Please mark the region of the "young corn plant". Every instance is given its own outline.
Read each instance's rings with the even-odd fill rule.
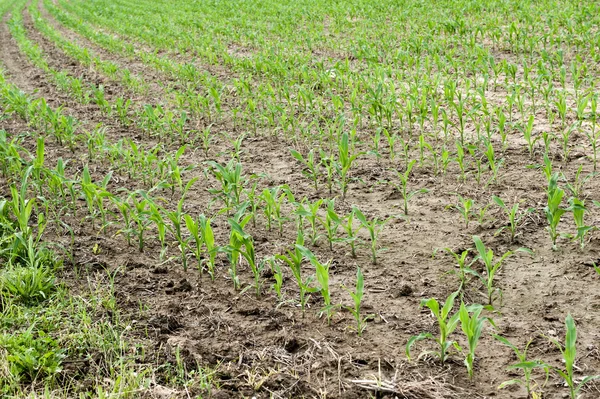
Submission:
[[[238,267],[240,256],[243,251],[242,247],[248,242],[248,238],[244,234],[240,234],[239,230],[233,227],[235,225],[239,226],[242,230],[251,219],[251,215],[245,215],[247,203],[243,203],[238,209],[233,218],[229,218],[228,222],[232,227],[230,233],[230,237],[228,245],[220,249],[221,251],[226,253],[229,261],[229,273],[234,285],[234,290],[238,290],[240,288],[240,284],[238,272]]]
[[[448,357],[450,348],[453,346],[457,347],[456,342],[449,339],[449,337],[454,331],[458,325],[460,316],[458,311],[450,317],[450,313],[454,305],[455,300],[459,293],[458,291],[451,293],[440,310],[440,304],[435,298],[423,299],[419,305],[429,308],[431,312],[436,319],[439,330],[439,336],[435,337],[430,333],[422,333],[411,337],[408,341],[406,347],[406,355],[409,360],[411,359],[410,352],[411,348],[416,342],[427,339],[433,340],[437,345],[437,350],[422,352],[419,357],[432,354],[438,358],[443,365]]]
[[[400,184],[396,185],[397,184],[392,183],[397,191],[400,193],[403,199],[403,206],[404,214],[408,216],[408,203],[415,195],[425,193],[426,193],[430,190],[423,188],[417,190],[409,191],[408,188],[408,181],[413,167],[417,160],[413,160],[407,164],[407,167],[404,173],[398,172],[398,176],[400,180]]]
[[[527,354],[529,347],[533,341],[531,340],[527,343],[522,351],[515,345],[502,336],[497,335],[493,335],[493,337],[513,350],[518,361],[516,364],[509,366],[509,370],[520,369],[523,371],[523,378],[516,378],[502,382],[498,387],[499,390],[511,385],[520,385],[524,386],[527,392],[527,397],[542,397],[537,391],[538,385],[532,378],[532,373],[535,368],[542,368],[546,374],[546,383],[548,379],[550,370],[548,365],[538,360],[527,360]]]
[[[272,289],[276,292],[277,298],[280,303],[283,301],[283,293],[282,289],[283,285],[283,273],[280,266],[278,262],[276,262],[274,257],[270,257],[267,261],[268,261],[271,268],[271,272],[273,273],[273,279],[276,281],[272,285]]]
[[[310,285],[314,280],[314,274],[305,278],[302,275],[302,262],[304,258],[301,248],[304,248],[304,238],[299,230],[293,251],[291,250],[287,250],[287,255],[277,255],[276,258],[286,263],[290,268],[299,288],[299,298],[302,314],[304,315],[307,303],[310,298],[310,293],[316,292],[318,289]]]
[[[142,197],[138,200],[137,196],[135,195],[131,197],[132,201],[131,215],[131,219],[135,228],[136,233],[138,241],[138,251],[143,252],[145,244],[144,238],[144,234],[147,229],[150,225],[152,221],[150,218],[149,201],[145,198]]]
[[[580,247],[582,250],[585,245],[585,234],[597,228],[594,226],[589,226],[585,224],[584,218],[587,211],[584,201],[574,197],[571,197],[568,202],[570,206],[566,210],[572,213],[577,230],[577,232],[574,239],[579,241]]]
[[[331,319],[337,306],[332,305],[329,284],[329,269],[331,261],[324,263],[320,262],[310,250],[300,245],[296,244],[296,248],[301,252],[305,259],[309,260],[316,270],[316,278],[319,284],[319,288],[318,290],[321,294],[325,303],[321,310],[321,314],[325,314],[328,324],[331,325]]]
[[[154,201],[150,200],[149,202],[150,206],[149,211],[149,219],[154,223],[157,230],[157,237],[161,245],[160,259],[163,260],[168,250],[168,246],[166,238],[167,229],[167,225],[164,219],[162,213],[162,209]]]
[[[342,198],[345,199],[347,193],[349,178],[349,172],[352,165],[358,157],[362,155],[361,153],[352,154],[355,145],[350,145],[348,133],[344,132],[340,137],[338,144],[338,159],[336,163],[336,168],[339,179],[339,185],[342,192]]]
[[[492,175],[486,183],[486,187],[493,182],[497,181],[498,173],[500,168],[504,162],[504,158],[499,160],[496,158],[494,149],[492,144],[488,142],[486,149],[484,153],[488,161],[488,165]]]
[[[325,170],[325,175],[329,194],[332,194],[333,190],[334,181],[336,168],[336,162],[333,156],[321,150],[320,153],[320,165],[322,165]]]
[[[315,152],[312,148],[308,153],[306,158],[303,157],[301,153],[291,148],[291,153],[293,157],[303,165],[304,169],[302,173],[313,182],[314,187],[316,192],[318,191],[319,167],[319,163],[315,159]]]
[[[202,276],[203,267],[202,266],[202,258],[204,242],[204,239],[200,221],[199,218],[195,220],[189,215],[185,213],[184,218],[186,227],[195,245],[193,250],[193,254],[196,259],[198,263],[198,268]]]
[[[129,202],[129,197],[123,199],[117,196],[112,196],[111,200],[113,204],[118,210],[121,215],[123,220],[122,224],[123,226],[115,235],[125,234],[128,246],[131,246],[131,241],[133,230],[131,226],[132,224],[130,215],[132,211],[131,206]]]
[[[577,399],[583,386],[593,380],[600,379],[600,375],[586,376],[576,380],[574,373],[576,357],[576,345],[577,333],[575,321],[569,313],[565,320],[566,332],[565,343],[563,344],[552,338],[550,340],[560,351],[562,355],[564,363],[564,367],[552,367],[552,369],[560,375],[569,389],[569,395],[570,399]]]
[[[130,126],[132,122],[131,118],[129,116],[129,110],[131,106],[131,99],[124,100],[121,96],[115,100],[113,106],[114,110],[120,122],[125,126]]]
[[[325,229],[327,239],[329,243],[330,250],[333,250],[333,243],[338,241],[337,234],[340,225],[342,221],[335,211],[335,201],[332,199],[327,201],[327,208],[325,218],[321,220],[322,224]]]
[[[267,223],[267,229],[271,230],[272,223],[276,222],[278,226],[279,234],[283,235],[283,226],[287,218],[282,215],[282,206],[287,198],[290,203],[296,201],[291,191],[286,185],[283,186],[279,186],[264,189],[260,197],[264,204],[263,210]]]
[[[567,190],[571,196],[576,198],[581,199],[585,198],[584,190],[587,183],[598,174],[594,173],[590,173],[582,177],[583,165],[580,165],[574,177],[573,182],[569,182],[565,175],[562,176]]]
[[[254,181],[252,185],[248,188],[243,191],[246,197],[246,203],[247,201],[249,206],[252,217],[251,222],[252,220],[253,227],[256,227],[256,216],[260,207],[262,203],[261,193],[258,193],[258,182]]]
[[[295,212],[300,218],[305,218],[309,222],[311,230],[310,235],[310,239],[311,245],[316,246],[321,235],[319,233],[318,228],[318,224],[321,223],[321,219],[318,214],[318,210],[319,211],[324,201],[323,199],[319,199],[313,203],[308,202],[307,200],[303,200],[302,202],[297,204],[297,208]]]
[[[372,263],[377,265],[377,254],[383,250],[378,247],[378,238],[384,227],[391,218],[381,220],[377,218],[372,220],[368,220],[359,208],[355,207],[353,208],[355,216],[363,227],[368,230],[370,238],[370,243]]]
[[[16,220],[18,229],[20,233],[18,237],[23,244],[26,243],[33,234],[33,230],[29,225],[30,220],[36,203],[35,199],[31,198],[27,198],[28,179],[31,173],[32,167],[29,167],[25,173],[19,190],[13,185],[10,186],[11,196],[11,201],[6,203],[7,208],[11,210]],[[37,233],[39,238],[41,233]]]
[[[459,311],[459,318],[463,332],[467,338],[468,344],[468,351],[465,357],[465,362],[470,380],[473,378],[474,368],[475,352],[479,342],[483,329],[484,323],[487,321],[493,325],[493,321],[487,317],[480,316],[483,309],[482,305],[474,305],[467,308],[462,302]]]
[[[246,179],[242,174],[242,165],[234,159],[225,165],[222,165],[214,161],[208,161],[207,164],[210,167],[207,169],[220,184],[222,186],[217,189],[208,189],[209,193],[214,196],[214,200],[221,200],[224,204],[227,211],[237,208],[240,203],[240,199]]]
[[[348,213],[342,226],[346,233],[346,237],[342,241],[346,242],[350,245],[351,251],[351,257],[356,259],[356,249],[358,238],[358,233],[363,226],[360,222],[356,228],[354,225],[354,218],[355,212],[353,207],[352,211]]]
[[[205,128],[200,132],[200,136],[202,143],[202,148],[204,152],[205,157],[209,157],[208,156],[214,137],[211,131],[212,125],[211,123],[209,126]]]
[[[353,316],[356,322],[356,326],[355,329],[359,337],[360,337],[366,328],[368,320],[375,316],[373,315],[369,315],[361,316],[361,306],[364,295],[364,277],[360,267],[357,267],[356,281],[356,285],[353,291],[345,287],[344,287],[349,294],[352,298],[353,302],[353,306],[347,306],[345,307]]]
[[[206,262],[208,273],[213,281],[215,277],[216,261],[216,257],[220,247],[215,244],[215,239],[213,230],[211,226],[211,219],[206,217],[201,213],[198,218],[198,223],[202,241],[206,248]]]
[[[533,155],[536,142],[540,139],[540,136],[533,137],[534,115],[530,115],[527,124],[523,129],[520,125],[518,128],[522,132],[528,147],[530,159]]]
[[[237,240],[242,245],[231,249],[238,251],[240,255],[244,258],[250,267],[254,277],[254,287],[257,298],[260,297],[262,285],[260,277],[265,266],[265,262],[257,262],[256,257],[253,237],[245,232],[242,226],[232,219],[229,219],[228,222],[232,229],[232,234],[237,234]]]
[[[182,229],[182,223],[185,223],[184,218],[183,206],[186,194],[191,187],[197,180],[197,178],[193,178],[188,182],[184,188],[180,199],[177,204],[176,209],[172,211],[164,210],[165,217],[172,223],[166,227],[171,231],[177,243],[181,254],[181,258],[184,271],[187,271],[187,250],[188,240],[184,237]]]
[[[550,235],[553,250],[557,250],[556,241],[560,234],[558,233],[557,228],[562,216],[567,210],[567,209],[561,207],[562,202],[564,195],[564,190],[558,187],[558,182],[559,174],[555,172],[549,179],[547,191],[547,205],[544,210],[548,223],[547,229]]]
[[[42,189],[45,178],[45,174],[46,168],[44,167],[45,151],[45,141],[43,137],[39,137],[37,141],[36,156],[33,162],[31,170],[31,176],[34,182],[38,185],[40,192],[39,191],[40,196],[44,196],[43,195]]]
[[[236,162],[241,162],[241,155],[245,152],[242,148],[242,144],[244,139],[245,139],[245,133],[243,133],[233,140],[230,139],[230,141],[233,146],[233,150],[231,154],[232,158],[236,160],[238,161]]]
[[[513,243],[517,235],[517,229],[523,219],[528,215],[535,212],[535,208],[529,208],[523,211],[524,212],[519,212],[519,203],[515,203],[510,209],[501,198],[496,196],[492,196],[492,200],[503,210],[508,218],[508,224],[500,228],[496,231],[496,235],[500,234],[500,233],[506,229],[510,232],[510,242]]]
[[[467,258],[470,252],[470,249],[466,249],[459,253],[456,252],[450,248],[444,248],[444,251],[452,255],[456,262],[456,266],[458,266],[458,271],[453,270],[447,273],[457,274],[460,284],[458,291],[462,295],[468,281],[467,277],[469,266],[467,263]],[[435,251],[434,254],[435,257]]]
[[[466,180],[466,172],[465,155],[465,151],[463,146],[457,140],[456,144],[457,154],[455,159],[458,165],[461,172],[461,177],[463,182],[467,181]]]
[[[591,129],[586,129],[585,133],[590,143],[592,150],[592,155],[593,167],[594,173],[597,169],[598,142],[600,138],[600,129],[598,129],[598,104],[596,96],[592,96],[591,101],[591,108],[590,119]]]
[[[468,229],[470,221],[471,216],[473,216],[473,210],[474,201],[469,198],[465,198],[458,194],[456,194],[459,200],[458,204],[454,205],[449,205],[446,207],[453,207],[459,212],[462,217],[465,224],[465,228]]]
[[[501,290],[494,285],[494,280],[495,276],[501,267],[504,260],[513,254],[513,251],[508,251],[502,255],[499,259],[495,260],[493,250],[491,249],[487,249],[481,240],[478,236],[473,236],[473,240],[478,254],[474,260],[474,262],[478,260],[484,264],[485,268],[485,275],[480,274],[469,267],[468,272],[478,277],[482,282],[486,288],[487,294],[488,305],[493,306],[494,294],[498,292],[501,296]],[[515,251],[525,252],[534,255],[531,250],[524,248],[520,248]]]
[[[112,177],[112,172],[108,173],[99,185],[93,183],[87,165],[83,170],[81,186],[92,220],[92,224],[97,215],[100,214],[101,224],[100,232],[105,232],[108,225],[108,210],[104,205],[104,201],[107,197],[109,200],[112,195],[107,189],[107,187]]]
[[[600,275],[600,266],[599,266],[595,263],[593,263],[593,267],[597,274]]]

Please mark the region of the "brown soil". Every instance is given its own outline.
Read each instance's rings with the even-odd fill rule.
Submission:
[[[357,265],[364,271],[366,288],[363,312],[375,315],[360,338],[350,329],[354,321],[348,311],[338,311],[330,325],[316,315],[322,303],[315,293],[304,316],[294,302],[279,304],[269,288],[273,278],[266,274],[262,298],[256,298],[251,290],[241,293],[233,290],[223,258],[215,282],[198,274],[192,258],[190,270],[184,272],[175,250],[169,254],[176,258],[166,263],[159,261],[159,244],[150,238],[147,250],[142,254],[115,235],[116,227],[103,236],[89,223],[79,224],[80,217],[65,221],[75,225],[74,267],[80,271],[77,279],[67,266],[64,278],[76,291],[81,279],[103,279],[105,268],[116,273],[115,286],[120,307],[141,337],[150,334],[154,347],[146,348],[162,362],[173,362],[176,346],[190,368],[198,364],[217,368],[221,387],[210,395],[216,398],[260,397],[294,397],[363,398],[375,395],[377,379],[383,382],[376,397],[433,398],[525,398],[523,388],[496,390],[500,383],[519,375],[505,368],[516,361],[513,353],[485,333],[478,348],[475,378],[470,382],[460,356],[455,353],[444,367],[429,357],[408,363],[404,348],[409,337],[424,331],[438,333],[430,312],[418,308],[421,299],[433,297],[444,300],[458,285],[455,277],[446,273],[454,268],[454,259],[440,252],[433,258],[432,253],[439,248],[465,249],[473,246],[471,235],[479,235],[497,255],[523,246],[535,250],[535,258],[519,253],[508,259],[495,281],[503,291],[502,306],[492,315],[499,333],[521,347],[533,338],[529,356],[560,366],[560,353],[543,335],[564,340],[564,317],[570,312],[578,325],[578,376],[594,374],[600,370],[600,278],[590,266],[600,259],[599,233],[593,233],[584,250],[563,238],[557,252],[551,250],[542,209],[545,205],[545,183],[540,170],[525,167],[541,161],[538,153],[534,163],[520,142],[511,140],[498,183],[485,188],[476,184],[472,175],[462,184],[457,166],[452,163],[446,176],[435,176],[428,165],[416,167],[411,188],[428,188],[430,192],[416,197],[409,203],[409,216],[394,218],[383,231],[380,244],[387,249],[373,266],[366,247],[360,248],[357,259],[350,258],[346,244],[336,244],[332,252],[324,241],[312,250],[322,259],[332,259],[331,284],[334,303],[350,304],[350,298],[341,285],[353,286]],[[64,103],[71,114],[92,124],[100,122],[111,126],[112,139],[129,135],[143,142],[144,138],[105,118],[94,105],[79,105],[52,87],[46,78],[21,55],[4,22],[0,27],[0,60],[13,82],[25,91],[47,98],[53,106]],[[257,136],[244,140],[242,162],[246,174],[263,172],[269,176],[261,185],[290,184],[297,198],[331,197],[324,189],[316,193],[288,152],[291,144],[280,138]],[[402,214],[401,197],[382,181],[397,179],[390,171],[391,167],[405,168],[363,155],[351,175],[358,180],[351,185],[347,198],[336,202],[338,213],[344,214],[355,204],[369,215],[382,218]],[[516,200],[523,200],[521,208],[535,207],[539,210],[526,219],[516,243],[510,243],[505,233],[494,235],[506,218],[492,205],[483,224],[473,221],[466,229],[458,213],[446,207],[456,203],[456,193],[473,198],[478,208],[491,202],[491,195],[498,195],[511,204]],[[294,242],[294,223],[287,223],[282,236],[266,229],[262,216],[251,230],[259,258],[284,252]],[[201,164],[206,160],[199,148],[188,150],[184,162],[201,166],[188,175],[201,177],[187,197],[184,210],[192,214],[206,212],[211,198],[206,189],[215,183],[203,178]],[[53,67],[60,67],[90,82],[115,85],[83,70],[37,34],[26,17],[31,36],[51,57]],[[567,164],[555,161],[571,180],[580,163],[590,173],[590,162],[574,156]],[[481,285],[473,279],[468,285],[464,300],[477,303],[485,302]],[[53,165],[58,157],[73,158],[67,150],[48,142],[47,164]],[[553,376],[545,389],[544,398],[561,398],[566,391]],[[218,139],[209,157],[222,161],[229,159],[221,153],[231,151],[228,141]],[[289,272],[284,283],[285,298],[292,301],[299,295]],[[228,233],[226,220],[216,219],[217,241],[224,244]],[[585,188],[590,200],[600,200],[600,186],[596,178]],[[126,176],[118,176],[108,189],[138,186]],[[600,385],[589,384],[583,398],[599,398]],[[587,222],[598,226],[600,213],[592,208]],[[93,171],[98,177],[109,170],[106,164],[97,163]],[[47,238],[68,244],[68,238],[51,231]],[[249,269],[241,269],[241,282],[253,281]],[[574,231],[572,220],[565,218],[562,231]],[[431,345],[425,342],[414,347],[415,354]],[[177,392],[175,397],[187,397],[187,392]],[[575,141],[583,146],[586,138],[580,137]],[[81,163],[87,161],[82,146]],[[3,120],[2,127],[10,131],[9,124]],[[384,392],[389,384],[395,393]],[[242,132],[229,132],[232,138]]]

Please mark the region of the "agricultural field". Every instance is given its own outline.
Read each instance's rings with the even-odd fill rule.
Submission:
[[[600,3],[595,1],[371,0],[332,1],[318,0],[0,0],[0,398],[600,398],[600,178],[597,174],[600,154]]]

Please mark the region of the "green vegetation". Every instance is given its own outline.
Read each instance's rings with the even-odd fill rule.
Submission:
[[[387,360],[433,342],[417,359],[432,357],[454,381],[481,380],[464,388],[464,396],[503,380],[489,377],[490,365],[482,361],[510,348],[518,360],[502,358],[512,374],[498,388],[517,385],[531,398],[563,393],[577,399],[597,377],[577,365],[575,319],[588,344],[594,335],[596,302],[576,297],[596,290],[597,267],[599,199],[596,195],[599,138],[600,6],[595,2],[520,1],[298,1],[0,0],[2,51],[0,55],[0,332],[0,397],[208,397],[221,387],[241,397],[333,397],[383,395],[427,397],[402,385],[408,372]],[[523,335],[510,336],[517,315],[526,315],[521,326],[543,330],[563,361],[529,360],[536,338],[519,347]],[[554,306],[566,315],[564,342],[546,312]],[[375,384],[346,379],[358,372],[375,376]],[[565,385],[540,384],[542,374]],[[543,300],[550,296],[561,296],[552,307]],[[446,208],[455,209],[461,216],[447,217]],[[517,251],[537,256],[509,258]],[[358,356],[336,350],[355,347]],[[457,354],[467,368],[454,367]],[[590,353],[589,367],[600,366]],[[440,382],[437,398],[447,385]]]

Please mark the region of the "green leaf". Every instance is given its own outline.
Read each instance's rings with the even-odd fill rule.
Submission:
[[[518,384],[520,385],[524,383],[522,380],[518,379],[514,379],[503,382],[499,385],[497,389],[499,390],[511,385]]]
[[[411,359],[410,354],[410,350],[414,343],[425,339],[434,339],[433,335],[429,333],[421,333],[421,334],[414,336],[410,337],[407,343],[406,347],[406,351],[405,351],[407,359],[410,361]]]
[[[575,362],[576,354],[576,341],[577,335],[576,326],[574,320],[570,314],[568,314],[565,321],[566,329],[565,346],[563,356],[566,364],[565,365],[569,374],[573,373],[572,372],[572,368]]]
[[[506,208],[506,206],[502,199],[496,196],[492,196],[492,200],[498,205],[503,208]]]

